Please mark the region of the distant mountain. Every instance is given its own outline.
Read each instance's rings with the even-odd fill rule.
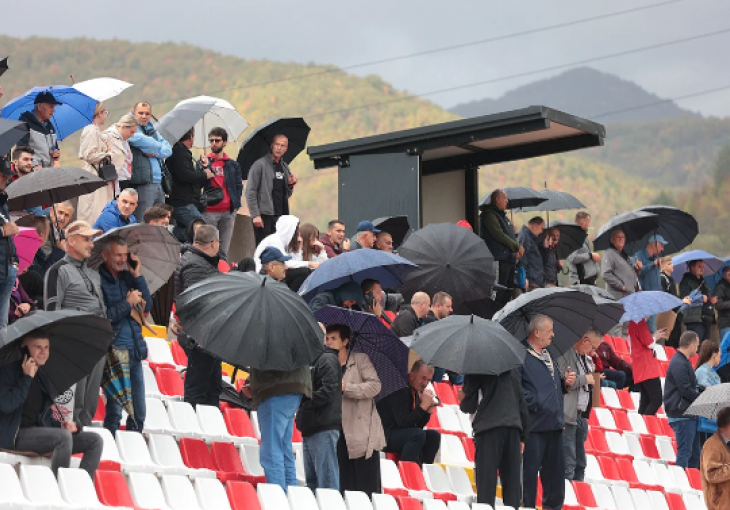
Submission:
[[[592,119],[598,116],[597,120],[603,123],[619,122],[645,121],[675,118],[681,116],[698,116],[697,114],[681,108],[672,102],[665,102],[644,108],[637,107],[662,101],[660,97],[645,90],[633,82],[587,67],[583,67],[567,71],[559,75],[522,86],[508,92],[496,100],[489,98],[457,105],[450,110],[463,117],[471,117],[522,108],[528,105],[542,104],[580,116]],[[612,115],[601,115],[621,111]]]

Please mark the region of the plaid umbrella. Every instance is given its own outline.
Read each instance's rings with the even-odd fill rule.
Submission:
[[[640,291],[627,296],[618,301],[624,305],[625,312],[619,322],[625,322],[629,321],[638,322],[647,317],[671,310],[682,305],[682,300],[668,293],[661,291]]]
[[[107,362],[104,369],[101,385],[106,395],[118,402],[128,415],[134,418],[134,409],[131,386],[129,351],[125,349],[118,349],[112,346],[107,353]]]
[[[362,352],[367,354],[377,372],[381,382],[381,391],[374,399],[378,401],[396,391],[407,386],[409,348],[376,317],[372,314],[331,306],[326,306],[314,313],[316,319],[328,326],[334,324],[340,324],[347,325],[351,331],[350,343],[352,347],[351,352]]]
[[[730,406],[730,383],[724,383],[706,388],[699,396],[689,407],[685,412],[685,415],[700,416],[712,420],[716,419],[719,411],[724,408]]]

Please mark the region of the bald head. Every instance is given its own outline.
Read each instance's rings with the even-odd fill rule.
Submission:
[[[416,292],[411,299],[411,306],[415,313],[418,318],[424,318],[428,313],[431,304],[431,300],[428,294],[424,292]]]

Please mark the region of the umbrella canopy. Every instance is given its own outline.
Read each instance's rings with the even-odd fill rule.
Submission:
[[[225,129],[228,135],[228,141],[235,142],[247,128],[249,124],[237,111],[232,104],[222,99],[209,96],[198,96],[181,101],[176,107],[191,103],[208,102],[212,101],[212,106],[205,114],[202,119],[195,124],[195,133],[193,146],[197,148],[204,148],[208,146],[207,139],[210,130],[217,127]]]
[[[101,386],[108,399],[112,398],[118,402],[127,414],[134,418],[134,408],[133,395],[131,389],[130,362],[128,349],[121,349],[111,348],[107,355],[107,360],[101,382]]]
[[[642,238],[630,243],[626,243],[625,251],[632,254],[637,252],[646,247],[649,238],[653,235],[657,234],[662,236],[669,243],[664,248],[663,255],[668,255],[677,253],[691,244],[699,233],[698,223],[692,215],[686,212],[674,207],[659,205],[653,205],[637,209],[637,211],[652,213],[657,215],[659,224],[657,229],[646,234]]]
[[[288,139],[288,149],[282,158],[287,164],[291,163],[295,157],[305,149],[310,128],[302,118],[280,118],[271,120],[255,129],[253,133],[243,142],[237,160],[243,173],[243,180],[247,180],[249,169],[255,161],[270,153],[270,146],[276,135],[285,135]]]
[[[388,216],[378,218],[372,221],[375,228],[390,234],[393,240],[393,248],[396,249],[401,245],[410,231],[410,227],[407,216]]]
[[[370,249],[360,249],[345,253],[321,263],[317,269],[309,275],[300,288],[299,294],[309,301],[318,293],[334,289],[345,283],[352,281],[359,283],[366,279],[378,280],[384,288],[401,285],[406,279],[407,275],[419,266],[402,257],[386,252]]]
[[[722,259],[702,250],[692,250],[672,257],[672,261],[674,265],[672,276],[676,281],[680,281],[683,276],[688,270],[688,263],[695,260],[702,260],[705,264],[705,274],[710,274],[719,271],[725,263]]]
[[[14,237],[14,241],[16,248],[16,252],[19,260],[18,271],[19,274],[29,267],[32,263],[38,248],[43,244],[43,240],[39,236],[34,228],[21,227],[18,234]]]
[[[72,167],[53,167],[39,169],[9,184],[6,190],[8,197],[8,207],[12,210],[22,210],[44,205],[58,203],[90,193],[106,185],[106,182],[97,176],[80,168]]]
[[[94,239],[94,246],[87,264],[93,269],[98,269],[103,263],[102,253],[105,242],[110,238],[119,237],[127,242],[129,252],[138,256],[142,265],[142,272],[151,294],[155,292],[170,279],[176,268],[180,257],[180,244],[166,228],[161,226],[145,224],[134,224],[113,229]]]
[[[38,311],[16,321],[0,332],[0,366],[21,360],[20,339],[25,335],[36,330],[43,330],[50,338],[50,354],[47,362],[41,369],[47,376],[53,385],[52,392],[62,393],[84,377],[90,374],[100,359],[105,356],[114,336],[109,320],[105,317],[101,317],[78,311],[65,310],[53,312]]]
[[[176,143],[208,113],[215,104],[215,99],[202,97],[179,103],[169,112],[160,118],[156,127],[161,136],[172,145]]]
[[[593,326],[603,334],[605,334],[619,323],[624,313],[624,305],[615,299],[610,293],[603,289],[592,285],[575,285],[569,288],[583,292],[592,296],[597,306],[596,315]]]
[[[325,306],[314,313],[317,320],[328,326],[335,324],[345,324],[351,329],[351,337],[349,341],[350,352],[362,352],[368,355],[378,374],[381,384],[381,392],[375,397],[376,401],[386,397],[392,393],[407,386],[408,382],[408,363],[409,349],[402,341],[383,324],[381,320],[372,314],[333,306]]]
[[[0,76],[1,76],[9,69],[8,64],[8,56],[4,57],[5,58],[0,59]]]
[[[545,288],[532,291],[522,295],[510,302],[501,310],[494,315],[493,320],[498,322],[517,338],[522,339],[526,338],[530,321],[537,315],[545,315],[553,320],[554,331],[555,335],[552,344],[560,353],[565,352],[579,340],[583,335],[595,322],[597,307],[592,297],[588,294],[567,288]]]
[[[414,332],[410,348],[428,363],[461,374],[473,374],[498,375],[518,367],[524,363],[525,349],[515,337],[498,323],[477,317],[452,315],[443,319],[427,324]]]
[[[492,299],[490,298],[484,298],[477,300],[460,302],[460,303],[453,304],[453,313],[457,315],[474,315],[481,318],[491,320],[494,314],[501,309],[501,305]]]
[[[106,101],[121,94],[125,90],[133,86],[133,84],[125,81],[107,77],[100,77],[76,83],[72,87],[99,102]]]
[[[23,122],[5,119],[0,118],[0,155],[3,155],[9,152],[12,147],[24,136],[28,133],[28,126]]]
[[[560,237],[557,249],[558,258],[561,260],[565,259],[573,252],[582,247],[587,237],[587,232],[578,224],[570,222],[553,221],[548,224],[548,229],[557,228],[560,232]]]
[[[419,269],[411,273],[400,289],[408,300],[416,291],[423,291],[431,295],[441,291],[449,293],[455,302],[475,300],[491,296],[491,287],[496,278],[492,256],[482,239],[470,230],[451,223],[431,224],[410,235],[399,251],[400,255],[418,265]]]
[[[723,262],[722,266],[715,272],[709,275],[704,277],[704,278],[710,289],[710,290],[714,292],[714,288],[719,282],[722,278],[722,273],[725,267],[730,266],[730,257],[722,257],[721,259]],[[708,273],[707,269],[705,272]]]
[[[620,322],[625,322],[629,321],[638,322],[647,317],[671,310],[682,305],[682,300],[668,293],[661,291],[640,291],[629,295],[619,300],[624,305],[625,313],[621,318]]]
[[[543,190],[537,191],[538,195],[546,199],[545,201],[533,206],[524,207],[520,208],[520,212],[547,211],[553,211],[573,209],[579,209],[587,207],[583,203],[570,193],[556,190],[545,189]]]
[[[3,118],[17,120],[24,112],[33,110],[35,98],[39,93],[48,91],[52,93],[56,100],[63,104],[56,106],[54,115],[50,119],[55,129],[58,140],[62,140],[75,132],[92,123],[95,108],[98,101],[74,88],[63,85],[57,85],[48,87],[35,87],[29,90],[24,94],[13,99],[0,110],[0,114]]]
[[[722,383],[716,385],[707,387],[694,401],[687,409],[684,414],[694,416],[700,416],[710,420],[715,420],[719,411],[724,408],[730,406],[730,383]]]
[[[531,188],[523,187],[507,187],[501,189],[506,193],[508,200],[507,209],[516,209],[538,205],[546,201],[548,199],[541,196],[538,191]],[[479,204],[480,208],[487,205],[491,202],[491,191],[490,193],[482,197]]]
[[[610,246],[612,233],[617,230],[622,230],[626,236],[626,244],[640,240],[646,235],[656,230],[659,225],[659,217],[655,214],[642,211],[633,211],[616,216],[610,220],[599,229],[594,240],[594,249],[598,251],[608,249]]]
[[[177,314],[186,334],[193,338],[206,351],[219,358],[238,367],[265,370],[289,371],[311,364],[323,351],[323,336],[320,327],[303,299],[283,284],[263,275],[233,271],[228,274],[210,277],[184,291],[177,300]]]

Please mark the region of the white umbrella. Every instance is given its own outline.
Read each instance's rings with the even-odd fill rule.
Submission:
[[[230,103],[222,99],[209,96],[198,96],[181,101],[177,104],[176,108],[187,103],[197,103],[213,101],[213,105],[203,118],[195,124],[195,136],[193,146],[197,148],[204,148],[208,145],[207,140],[208,134],[213,127],[220,127],[226,130],[228,134],[228,141],[235,142],[247,128],[249,124],[236,110]]]
[[[90,97],[100,102],[102,102],[118,95],[134,84],[113,78],[105,77],[100,77],[73,84],[73,87]]]
[[[687,415],[700,416],[712,420],[717,419],[717,413],[725,407],[730,406],[730,383],[725,383],[707,387],[687,409],[684,414]]]

